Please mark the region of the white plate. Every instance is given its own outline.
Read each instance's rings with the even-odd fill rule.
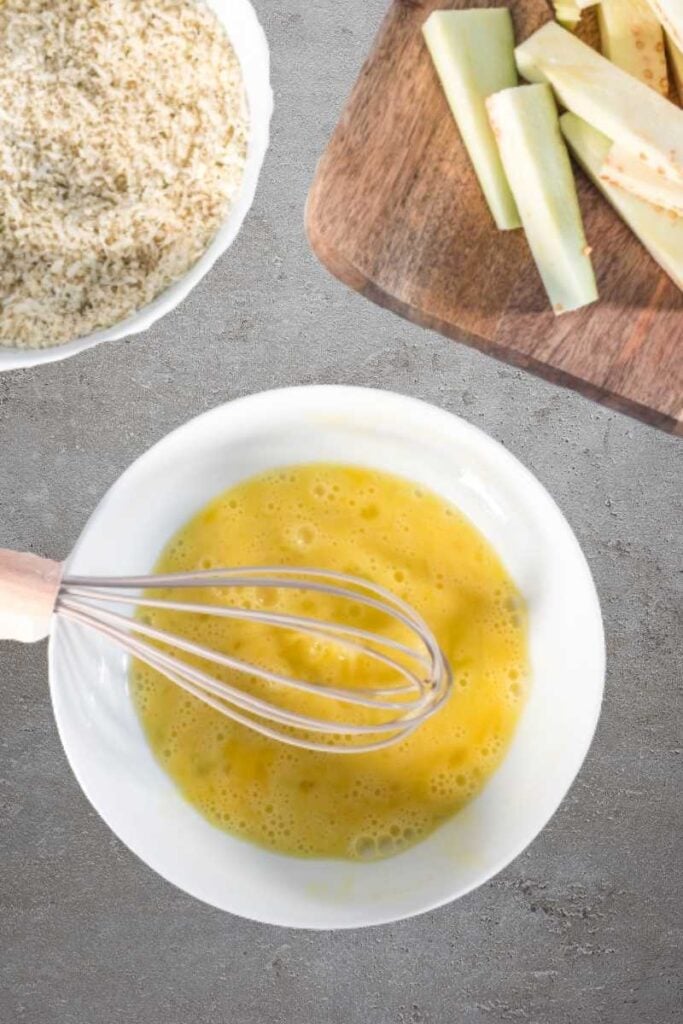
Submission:
[[[269,129],[273,106],[269,66],[269,50],[265,35],[249,0],[206,0],[225,27],[241,64],[250,113],[250,128],[248,157],[239,197],[207,250],[183,277],[170,286],[149,304],[117,324],[64,344],[42,349],[0,348],[0,372],[63,360],[106,341],[113,341],[143,332],[183,301],[235,239],[252,204],[269,140]]]
[[[505,762],[475,801],[421,844],[389,860],[371,864],[291,858],[264,851],[214,828],[186,802],[151,754],[129,697],[126,656],[76,625],[57,622],[50,643],[51,692],[60,736],[72,767],[89,800],[122,841],[156,871],[185,891],[219,908],[260,921],[305,928],[341,928],[376,924],[410,916],[455,899],[483,882],[509,863],[541,830],[560,803],[585,758],[597,721],[603,692],[604,644],[599,604],[587,564],[568,524],[542,485],[502,446],[459,418],[415,400],[387,392],[343,387],[304,387],[259,394],[214,409],[170,434],[129,468],[107,494],[88,523],[69,562],[69,572],[81,574],[142,573],[150,571],[169,536],[212,497],[246,477],[276,466],[321,460],[371,466],[405,476],[437,492],[463,510],[492,543],[527,599],[530,613],[531,692]]]

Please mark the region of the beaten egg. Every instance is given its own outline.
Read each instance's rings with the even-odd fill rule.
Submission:
[[[346,755],[303,750],[272,740],[230,720],[138,661],[131,668],[131,693],[152,751],[188,801],[216,826],[274,851],[290,855],[358,859],[384,858],[421,840],[458,811],[479,792],[503,758],[518,723],[528,683],[527,618],[524,600],[492,547],[467,518],[444,499],[411,482],[380,471],[340,465],[314,464],[281,469],[247,480],[214,499],[171,539],[154,569],[158,573],[258,565],[315,567],[355,574],[390,589],[423,614],[449,660],[455,677],[452,693],[441,709],[416,731],[393,746],[369,753]],[[337,644],[261,625],[150,608],[140,613],[148,623],[282,674],[348,686],[378,663],[362,664]],[[238,592],[212,588],[208,600],[348,622],[377,633],[392,629],[375,610],[357,605],[345,608],[326,595],[298,591],[249,589]],[[296,692],[287,694],[288,707],[318,715],[320,698]],[[259,685],[247,675],[220,668],[222,679],[252,690]]]

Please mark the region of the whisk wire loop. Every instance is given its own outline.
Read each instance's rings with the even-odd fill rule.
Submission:
[[[433,634],[418,612],[395,594],[381,586],[349,574],[306,568],[254,567],[147,576],[109,577],[66,577],[62,582],[55,608],[57,614],[74,623],[96,630],[123,650],[228,717],[272,739],[309,749],[340,753],[360,753],[381,749],[407,737],[442,705],[452,689],[451,669]],[[177,611],[255,623],[329,641],[390,668],[401,681],[394,685],[383,683],[345,688],[285,675],[207,647],[115,610],[112,605]],[[185,601],[151,595],[148,591],[184,589],[255,589],[312,591],[374,610],[407,630],[415,646],[345,623],[327,622],[305,616],[222,604]],[[268,684],[279,693],[294,690],[336,703],[336,716],[323,717],[296,712],[232,684],[171,653],[171,649]],[[340,703],[383,713],[379,721],[338,721]]]

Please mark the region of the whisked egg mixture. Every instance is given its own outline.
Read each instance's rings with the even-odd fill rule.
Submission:
[[[292,855],[370,860],[391,855],[421,840],[470,801],[498,766],[513,735],[524,702],[528,676],[526,609],[523,600],[493,549],[467,518],[439,497],[407,481],[382,472],[345,466],[316,464],[272,472],[239,484],[211,502],[172,538],[155,569],[160,573],[206,568],[269,565],[321,567],[355,574],[387,587],[414,606],[425,617],[451,663],[455,680],[452,695],[441,709],[417,731],[391,748],[354,756],[306,751],[270,740],[230,720],[138,662],[131,669],[131,689],[146,735],[155,755],[189,802],[216,826],[272,850]],[[376,676],[384,668],[335,644],[260,625],[147,608],[141,615],[151,624],[288,675],[349,686],[371,668]],[[347,622],[397,636],[377,612],[357,606],[342,608],[330,596],[281,590],[215,591],[211,600]],[[287,695],[288,707],[318,715],[320,699],[304,694]],[[267,685],[222,668],[223,679],[272,697]],[[200,592],[177,591],[182,599],[201,597]],[[332,713],[349,719],[348,705]]]

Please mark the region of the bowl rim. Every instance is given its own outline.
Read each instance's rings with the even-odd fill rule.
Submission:
[[[582,768],[596,731],[604,694],[606,656],[604,628],[598,595],[588,564],[574,532],[554,499],[532,472],[502,444],[481,429],[457,415],[423,400],[386,389],[340,385],[304,385],[274,389],[244,395],[210,409],[180,425],[161,438],[131,463],[108,489],[88,519],[72,552],[65,564],[67,569],[89,531],[105,513],[112,494],[135,474],[150,455],[173,445],[178,436],[203,421],[209,421],[227,407],[238,413],[246,406],[268,405],[273,399],[303,404],[310,399],[341,400],[351,404],[359,397],[377,396],[378,401],[395,403],[397,412],[414,410],[452,428],[454,420],[460,432],[475,441],[483,452],[489,451],[506,460],[534,495],[553,508],[573,548],[573,555],[591,601],[591,621],[595,631],[592,667],[595,683],[589,714],[590,725],[586,729],[581,743],[574,746],[572,775],[562,790],[555,793],[549,810],[523,840],[507,849],[471,882],[450,893],[428,901],[409,910],[375,912],[371,920],[342,922],[332,924],[312,923],[306,914],[284,920],[276,915],[247,915],[216,902],[152,864],[119,834],[98,805],[78,765],[72,760],[56,695],[57,685],[55,658],[61,623],[56,619],[49,641],[48,654],[50,694],[58,732],[70,767],[89,802],[117,836],[139,860],[177,888],[218,909],[261,923],[286,927],[325,931],[379,926],[411,918],[444,906],[466,895],[487,882],[515,860],[540,834],[562,804]]]
[[[152,300],[117,323],[59,345],[35,348],[0,345],[0,373],[62,361],[104,343],[133,337],[145,331],[182,303],[235,241],[254,201],[260,176],[270,142],[270,126],[274,105],[270,74],[270,54],[267,39],[251,0],[231,0],[231,17],[242,20],[250,39],[249,44],[239,47],[228,30],[225,17],[216,9],[216,0],[208,0],[209,5],[224,26],[241,64],[250,113],[250,119],[247,160],[238,196],[205,251],[180,278],[172,282]]]

